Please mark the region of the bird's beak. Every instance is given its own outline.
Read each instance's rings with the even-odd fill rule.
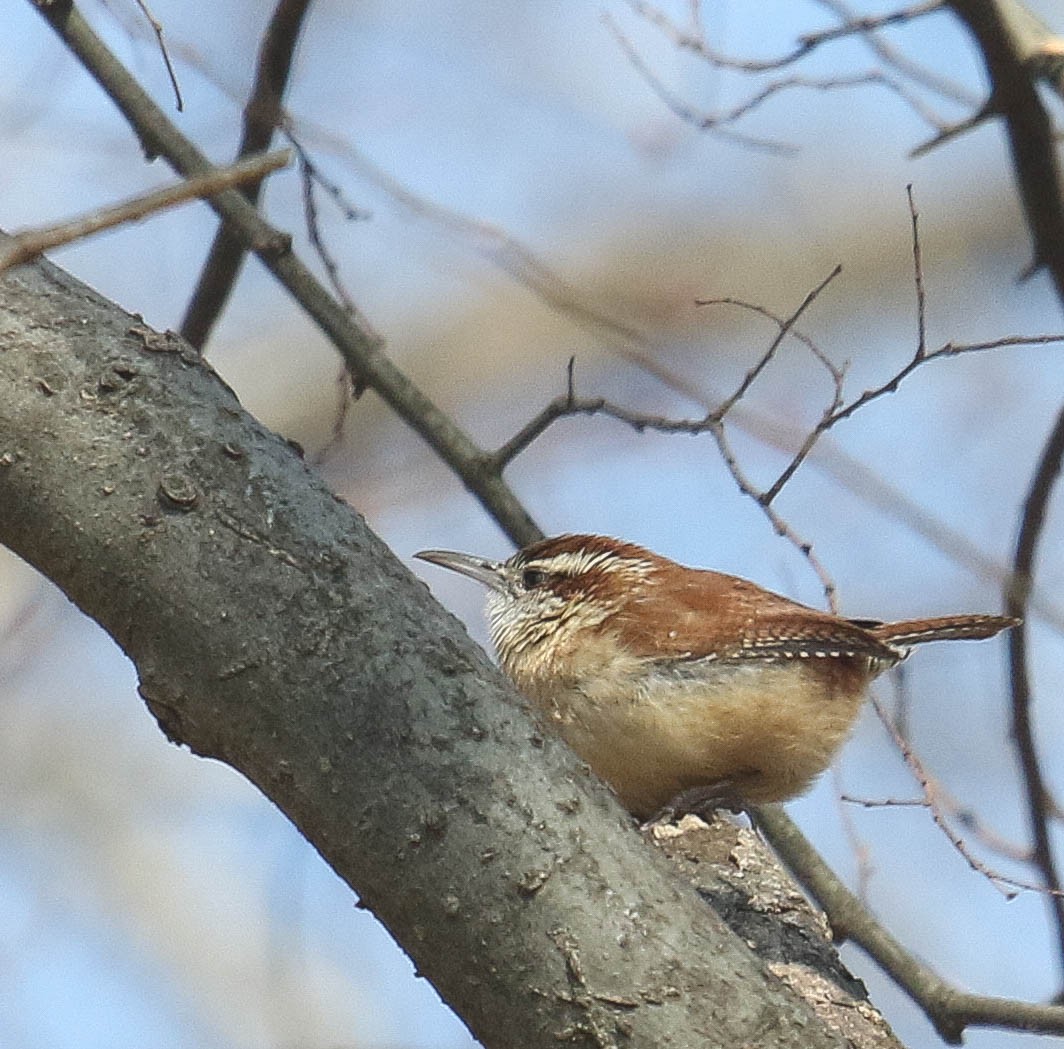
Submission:
[[[437,550],[428,550],[415,553],[416,558],[452,570],[476,580],[494,590],[501,591],[505,590],[505,582],[502,563],[477,556],[457,552]]]

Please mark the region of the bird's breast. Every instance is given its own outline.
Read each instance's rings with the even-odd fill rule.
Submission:
[[[622,802],[639,817],[650,816],[685,789],[730,783],[736,796],[751,803],[782,800],[802,792],[830,762],[854,722],[869,676],[868,662],[854,659],[648,661],[596,648],[592,642],[559,673],[556,666],[548,673],[514,678],[518,686],[535,704],[545,720],[618,794]]]

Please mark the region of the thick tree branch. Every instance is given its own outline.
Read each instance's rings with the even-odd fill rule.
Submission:
[[[670,874],[610,796],[562,743],[542,736],[517,697],[457,624],[348,508],[326,489],[285,442],[259,427],[194,350],[174,335],[158,335],[49,264],[11,270],[0,283],[0,540],[37,567],[107,629],[138,667],[143,697],[170,738],[239,769],[280,807],[386,925],[485,1044],[538,1047],[581,1038],[595,1045],[841,1046],[845,1044],[765,970],[741,939]]]

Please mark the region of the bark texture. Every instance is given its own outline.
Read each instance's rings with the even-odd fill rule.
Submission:
[[[110,633],[138,667],[143,698],[169,738],[238,769],[276,803],[384,923],[485,1045],[517,1048],[570,1043],[603,1046],[842,1046],[846,1037],[822,1024],[633,830],[626,815],[562,744],[541,735],[520,701],[465,633],[347,505],[334,497],[287,443],[255,422],[210,367],[178,337],[156,332],[43,261],[11,272],[0,283],[0,540],[33,564]]]

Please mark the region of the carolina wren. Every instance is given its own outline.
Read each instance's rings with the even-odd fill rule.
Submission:
[[[503,669],[581,758],[614,789],[625,807],[644,819],[685,795],[755,804],[783,800],[799,794],[826,768],[849,732],[871,679],[906,658],[913,645],[935,640],[989,638],[1019,621],[996,615],[959,615],[889,623],[840,617],[807,607],[736,576],[685,567],[636,545],[601,536],[565,535],[532,544],[503,562],[447,551],[425,550],[416,557],[474,578],[487,586],[491,636]]]

